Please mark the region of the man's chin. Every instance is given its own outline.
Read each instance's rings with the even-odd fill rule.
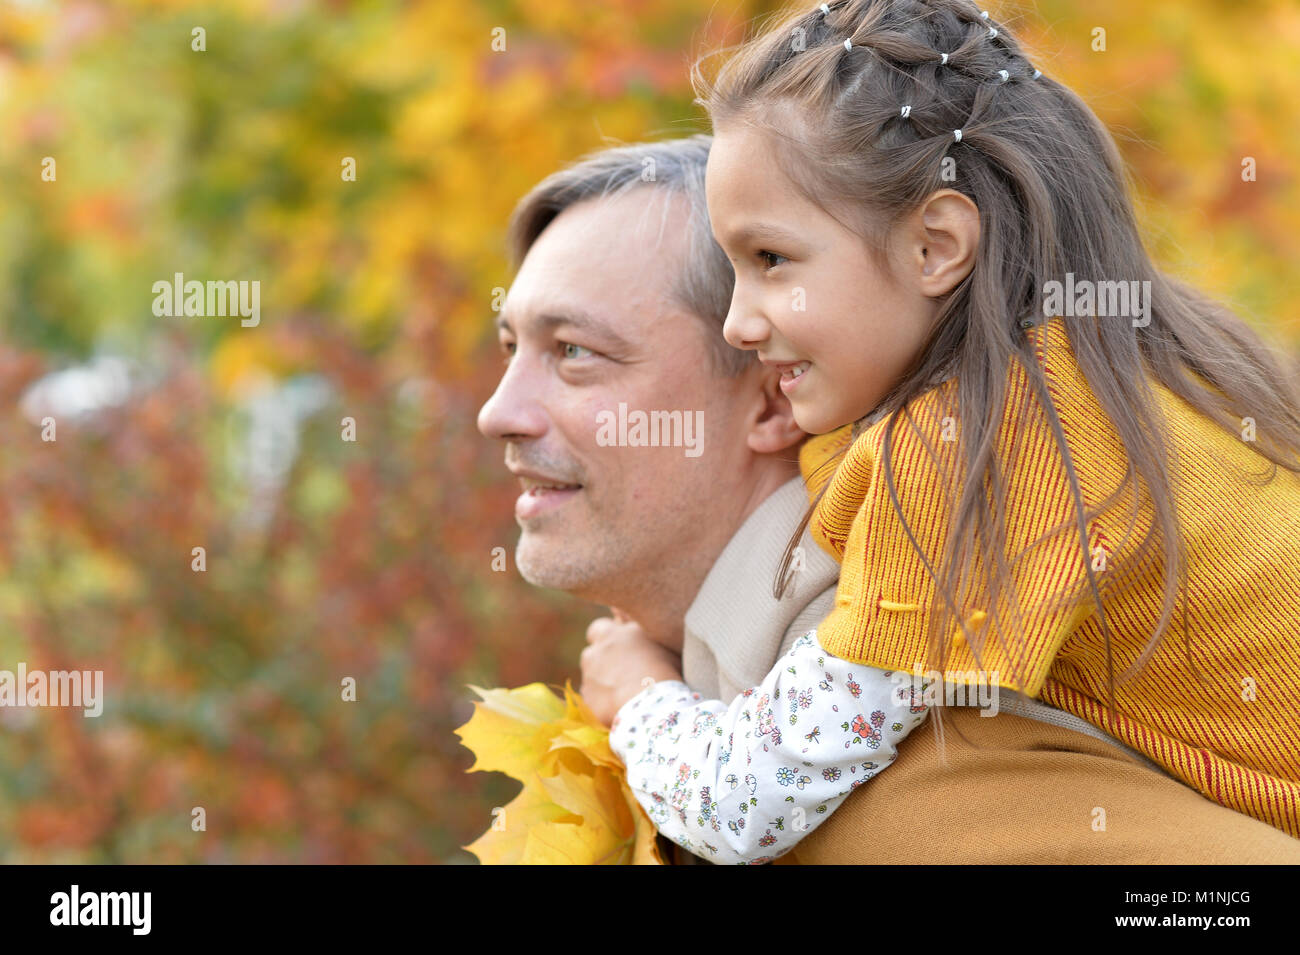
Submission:
[[[567,592],[584,598],[593,591],[601,590],[600,584],[612,574],[607,560],[602,560],[591,554],[576,541],[541,540],[525,531],[516,549],[516,564],[523,579],[535,586]]]
[[[565,548],[554,546],[554,542],[543,543],[531,538],[536,536],[525,533],[520,540],[515,554],[516,564],[523,579],[534,586],[564,590],[568,589],[584,575],[578,573],[574,563],[572,549],[565,553]]]

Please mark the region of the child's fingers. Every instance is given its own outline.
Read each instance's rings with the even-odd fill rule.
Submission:
[[[586,634],[586,639],[589,644],[595,644],[609,635],[610,628],[614,626],[615,622],[612,618],[606,617],[595,618],[589,625]]]

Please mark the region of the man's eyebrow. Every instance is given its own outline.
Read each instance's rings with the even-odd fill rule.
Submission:
[[[536,317],[535,324],[539,332],[549,332],[560,326],[568,326],[602,338],[616,346],[630,347],[630,343],[607,323],[577,309],[546,311]],[[513,331],[505,312],[501,311],[497,316],[496,325],[499,330]]]

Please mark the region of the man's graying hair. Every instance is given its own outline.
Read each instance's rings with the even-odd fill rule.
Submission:
[[[628,144],[591,153],[543,180],[519,202],[509,222],[507,244],[512,267],[517,269],[536,239],[561,212],[583,200],[617,196],[637,188],[651,188],[686,198],[689,216],[683,269],[671,279],[668,286],[676,303],[707,322],[712,332],[710,339],[715,371],[726,376],[735,376],[753,364],[753,353],[731,347],[722,336],[722,327],[729,309],[735,279],[729,260],[713,238],[705,200],[705,172],[712,137],[705,133],[661,142]]]

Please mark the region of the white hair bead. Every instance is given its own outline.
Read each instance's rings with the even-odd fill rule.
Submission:
[[[991,39],[996,38],[998,34],[998,29],[991,27],[989,31],[988,38]]]
[[[1036,80],[1041,77],[1042,74],[1040,70],[1035,69],[1032,79]]]
[[[1005,69],[1003,69],[998,71],[1001,78],[1000,82],[1004,83],[1008,82],[1009,78],[1009,72]]]
[[[941,54],[941,58],[940,62],[942,66],[948,64],[949,54],[945,52]]]
[[[850,38],[846,38],[843,45],[846,51],[851,50],[852,46]]]
[[[912,109],[911,105],[904,105],[901,109],[901,118],[908,118]]]
[[[957,129],[953,131],[954,137],[954,142],[961,142],[963,133],[961,129]]]
[[[826,3],[820,4],[820,10],[823,16],[828,15],[830,11],[829,7]]]

